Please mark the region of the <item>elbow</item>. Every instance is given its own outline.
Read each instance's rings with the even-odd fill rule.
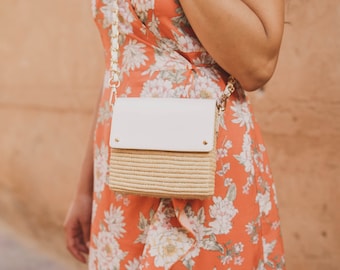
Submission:
[[[254,91],[262,87],[270,80],[274,73],[276,67],[277,59],[276,57],[274,58],[254,61],[254,65],[248,65],[247,68],[243,68],[239,74],[239,76],[234,75],[238,80],[240,84],[245,91]]]
[[[254,91],[259,89],[262,87],[269,81],[273,74],[273,70],[253,70],[255,71],[247,72],[242,78],[241,76],[238,80],[240,84],[245,91]]]

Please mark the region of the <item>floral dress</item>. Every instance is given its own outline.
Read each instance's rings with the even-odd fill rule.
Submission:
[[[117,0],[93,0],[93,14],[100,32],[106,55],[106,70],[103,89],[95,131],[94,158],[94,189],[89,269],[93,270],[136,269],[240,269],[244,270],[285,269],[275,188],[269,166],[265,147],[247,100],[240,101],[235,94],[229,98],[223,120],[220,124],[217,145],[216,187],[214,196],[205,200],[162,199],[120,194],[112,192],[108,186],[109,135],[111,110],[109,104],[110,90],[108,84],[110,61],[110,31],[112,19],[112,4]],[[210,98],[218,98],[224,89],[227,76],[204,49],[193,32],[182,10],[178,0],[118,0],[119,9],[120,53],[121,84],[118,90],[118,96],[135,97]]]

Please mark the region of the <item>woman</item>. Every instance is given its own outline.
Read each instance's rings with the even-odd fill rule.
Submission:
[[[90,140],[76,195],[65,222],[65,227],[68,249],[79,261],[86,262],[85,255],[89,253],[89,269],[279,269],[285,268],[274,184],[270,172],[265,148],[248,103],[240,91],[232,95],[227,102],[224,120],[219,129],[217,152],[216,190],[213,198],[202,200],[161,199],[113,193],[107,186],[108,172],[110,117],[110,86],[106,83],[100,96],[98,114],[93,128],[95,144]],[[118,0],[119,9],[120,59],[121,84],[118,90],[120,96],[203,98],[216,98],[224,89],[228,74],[232,74],[246,91],[256,90],[269,80],[276,66],[283,31],[284,13],[284,0],[239,0],[221,1],[191,0]],[[110,58],[110,31],[112,19],[112,6],[115,0],[96,0],[93,4],[93,10],[106,53],[106,82],[109,76]]]

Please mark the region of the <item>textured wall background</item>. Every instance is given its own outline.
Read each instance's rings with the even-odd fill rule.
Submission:
[[[76,183],[83,153],[82,147],[86,143],[96,97],[101,85],[103,70],[103,55],[98,33],[91,19],[90,1],[1,0],[0,6],[0,222],[10,226],[16,234],[33,246],[49,252],[59,259],[71,264],[72,269],[81,269],[79,265],[72,264],[72,260],[65,250],[62,229],[62,223]],[[340,5],[338,0],[319,1],[315,0],[287,0],[287,25],[277,72],[263,93],[252,94],[251,98],[267,144],[277,185],[287,257],[288,270],[339,269],[340,257],[340,216],[336,199],[340,197],[340,87]]]

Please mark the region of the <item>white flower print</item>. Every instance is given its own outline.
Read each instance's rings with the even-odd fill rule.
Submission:
[[[94,192],[98,194],[100,194],[104,189],[105,185],[107,181],[108,163],[108,146],[103,143],[102,143],[100,149],[96,144],[95,148],[94,167],[95,180],[96,179],[94,182]]]
[[[227,141],[224,145],[225,148],[229,150],[230,149],[232,148],[232,141],[231,140],[227,140]]]
[[[150,226],[149,221],[142,213],[139,213],[139,220],[138,227],[141,232],[138,237],[134,242],[135,243],[140,243],[145,244],[149,229]]]
[[[144,22],[146,21],[147,15],[149,10],[154,9],[154,0],[131,0],[131,4],[133,5],[136,12],[136,13],[143,23]]]
[[[221,159],[227,156],[228,156],[228,150],[232,148],[232,141],[228,140],[225,144],[224,142],[223,148],[221,148],[217,149],[217,159]]]
[[[170,91],[168,93],[168,97],[177,98],[184,96],[187,96],[187,87],[185,86],[181,86],[174,88]]]
[[[130,202],[131,201],[127,198],[124,198],[123,201],[124,206],[128,206]]]
[[[244,244],[240,242],[238,244],[237,242],[234,246],[234,250],[236,254],[238,254],[242,252],[243,252],[244,246]]]
[[[98,112],[97,122],[98,124],[102,124],[111,119],[111,106],[108,101],[104,101],[106,102],[101,106],[99,107]]]
[[[162,199],[160,204],[156,213],[153,217],[150,225],[142,214],[141,216],[140,214],[139,229],[143,231],[146,229],[148,230],[147,237],[145,241],[145,249],[154,259],[155,266],[165,268],[163,269],[168,269],[177,261],[187,253],[194,243],[194,240],[188,237],[186,233],[180,228],[175,227],[170,223],[171,219],[175,217],[175,212],[172,206],[172,202],[166,199]]]
[[[247,177],[247,182],[243,187],[243,194],[249,194],[250,188],[254,183],[254,177],[255,176],[251,175]]]
[[[239,162],[241,164],[245,167],[245,171],[250,174],[253,175],[255,170],[252,157],[252,151],[251,147],[252,145],[252,141],[250,135],[247,133],[245,133],[243,137],[243,139],[242,152],[238,155],[234,155],[234,156]]]
[[[230,163],[225,163],[222,167],[222,169],[217,171],[216,173],[220,176],[222,176],[226,174],[230,169]]]
[[[200,255],[201,249],[205,249],[206,250],[223,252],[223,246],[217,242],[216,237],[212,233],[212,229],[204,226],[206,218],[205,213],[203,207],[198,210],[197,214],[195,214],[190,205],[187,205],[185,212],[189,222],[190,231],[194,233],[196,241],[190,250],[183,259],[183,263],[188,269],[192,269],[195,263],[194,258]]]
[[[226,198],[222,199],[221,197],[213,197],[213,199],[214,205],[211,205],[209,209],[209,213],[211,217],[211,218],[216,219],[208,224],[212,227],[212,232],[217,235],[220,234],[228,234],[232,227],[232,219],[237,215],[238,211],[234,206],[232,201],[231,201]]]
[[[184,265],[187,269],[192,269],[195,264],[194,258],[198,256],[202,247],[200,244],[196,243],[186,255],[182,260]]]
[[[227,187],[233,184],[233,179],[231,178],[225,178],[224,181],[224,186]]]
[[[213,58],[206,52],[204,48],[201,48],[201,54],[196,58],[191,61],[197,66],[208,65],[210,65],[211,66],[215,64],[215,62]]]
[[[256,197],[256,202],[259,203],[260,211],[262,213],[266,215],[268,215],[270,211],[272,208],[272,204],[270,198],[270,194],[269,190],[266,190],[266,192],[264,194],[258,193]]]
[[[192,239],[188,238],[187,234],[184,233],[175,228],[166,229],[158,228],[158,230],[154,231],[149,236],[148,242],[150,243],[150,255],[154,257],[155,266],[159,267],[163,267],[169,270],[173,263],[177,261],[189,250],[193,243]]]
[[[222,265],[229,264],[232,260],[233,259],[231,255],[225,255],[227,256],[223,256],[221,259],[221,263],[224,264]]]
[[[91,246],[90,245],[89,252],[88,265],[88,269],[96,269],[95,261],[96,261],[97,254],[96,249]]]
[[[155,54],[155,61],[146,71],[142,72],[142,75],[146,75],[150,74],[151,75],[162,70],[178,70],[176,71],[191,69],[192,67],[190,63],[185,58],[175,51],[171,50],[169,52],[169,50],[164,43],[159,43],[158,46],[163,46],[164,48],[160,48],[156,49]]]
[[[254,123],[253,125],[252,115],[250,111],[249,110],[248,104],[247,102],[233,101],[232,104],[231,108],[234,113],[233,116],[235,117],[232,121],[233,123],[238,124],[242,127],[245,125],[247,133],[250,129],[254,129]]]
[[[130,202],[129,198],[124,196],[123,194],[116,192],[115,194],[115,198],[117,202],[118,202],[122,201],[124,205],[125,206],[129,206]]]
[[[165,80],[160,78],[157,78],[153,80],[149,80],[144,83],[142,92],[141,93],[141,97],[168,97],[172,95],[170,93],[172,89],[172,84],[169,80]]]
[[[120,0],[118,1],[119,9],[120,20],[119,27],[119,33],[122,35],[126,35],[132,33],[132,23],[134,19],[134,17],[130,10],[128,2],[124,0]]]
[[[209,67],[206,67],[203,66],[199,68],[200,74],[201,72],[201,77],[207,77],[211,79],[213,81],[219,81],[220,79],[220,75],[215,71],[217,70],[210,68],[212,67],[207,68]],[[218,91],[219,96],[222,93],[220,88],[220,91]]]
[[[263,160],[263,152],[266,150],[260,145],[257,146],[259,147],[255,147],[254,152],[254,161],[257,167],[262,174],[265,170]]]
[[[126,264],[125,269],[128,270],[139,270],[140,263],[141,257],[139,259],[133,258],[135,259],[131,260]]]
[[[254,222],[251,222],[247,224],[246,227],[246,231],[248,235],[249,235],[253,234],[256,230],[256,228],[254,224]]]
[[[208,77],[201,77],[201,76],[194,80],[194,87],[192,91],[190,93],[190,97],[193,98],[198,98],[215,99],[219,96],[219,92],[221,91],[219,86]]]
[[[120,267],[120,261],[126,256],[127,252],[123,252],[119,247],[118,243],[111,232],[104,231],[100,231],[98,235],[98,240],[97,242],[98,244],[96,252],[95,252],[98,265],[98,269],[105,270],[110,270],[119,269]]]
[[[265,152],[266,150],[265,146],[262,144],[257,145],[259,146],[259,150],[262,152]]]
[[[179,35],[175,32],[173,30],[173,34],[177,42],[178,50],[185,52],[185,53],[196,52],[202,51],[202,47],[196,38],[191,37],[187,35]]]
[[[242,265],[242,264],[244,260],[244,258],[240,256],[236,256],[238,257],[235,257],[234,262],[235,265]]]
[[[153,14],[151,20],[148,24],[148,27],[151,32],[159,39],[161,38],[160,32],[159,31],[159,27],[158,27],[160,23],[159,19]]]
[[[154,9],[154,0],[131,0],[131,3],[134,7],[137,13],[138,12],[146,12],[151,9]]]
[[[260,260],[256,269],[257,270],[266,270],[265,267],[264,263],[261,259],[261,262]]]
[[[197,216],[191,216],[187,218],[189,218],[190,226],[195,235],[196,242],[193,248],[188,253],[184,259],[184,261],[188,264],[189,264],[193,263],[192,259],[198,256],[202,247],[204,248],[204,237],[210,233],[210,230],[204,226],[205,217],[204,210],[202,207],[199,211]],[[192,209],[189,210],[192,211]]]
[[[122,68],[122,72],[125,72],[129,74],[129,72],[141,67],[143,65],[145,65],[148,58],[145,53],[145,48],[146,46],[142,43],[138,43],[137,40],[129,40],[128,44],[124,46],[123,57]]]
[[[157,49],[156,53],[163,54],[168,58],[173,58],[175,59],[179,57],[177,56],[183,57],[177,53],[179,52],[176,52],[177,48],[177,46],[174,40],[164,37],[160,37],[160,38],[157,42]],[[172,61],[174,60],[172,59],[170,60]],[[170,61],[168,62],[172,63]],[[187,61],[186,59],[185,61]]]
[[[280,228],[280,221],[276,221],[272,223],[271,228],[272,230],[276,230]]]
[[[271,170],[270,169],[269,165],[266,165],[265,168],[265,173],[269,176],[267,177],[272,178]]]
[[[124,228],[125,225],[123,213],[121,207],[114,207],[112,203],[110,206],[110,210],[104,212],[105,219],[104,219],[108,226],[108,231],[113,234],[114,238],[121,238],[126,231]]]
[[[264,253],[264,263],[267,264],[269,262],[268,257],[272,252],[274,249],[276,245],[276,240],[274,240],[271,242],[267,243],[265,238],[263,237],[262,236],[262,241]]]
[[[157,221],[152,225],[155,225],[155,228],[153,228],[153,232],[156,228],[157,231],[157,228],[159,225],[166,229],[167,228],[168,229],[172,228],[172,226],[170,222],[171,218],[172,218],[175,216],[175,212],[173,208],[169,205],[171,201],[167,200],[169,199],[164,199],[161,204],[159,208],[159,209],[163,209],[161,211],[157,213],[157,217],[156,219]]]
[[[258,221],[250,221],[246,226],[246,230],[247,234],[251,237],[251,241],[253,244],[257,244],[259,240],[258,229]]]
[[[218,160],[227,156],[228,154],[228,150],[225,148],[221,148],[217,149],[217,160]]]
[[[104,28],[111,26],[111,25],[114,20],[114,13],[111,11],[114,9],[118,9],[118,7],[116,3],[116,0],[102,0],[103,4],[103,5],[100,9],[104,16],[103,25]]]
[[[189,218],[190,226],[195,235],[196,240],[200,247],[202,246],[202,242],[203,238],[207,235],[208,231],[206,227],[205,229],[204,223],[205,217],[204,211],[201,218],[203,220],[201,220],[196,216],[191,217]]]
[[[230,264],[233,260],[234,264],[235,265],[242,265],[245,259],[245,258],[240,255],[243,252],[244,248],[244,244],[241,242],[234,244],[233,244],[230,242],[226,244],[226,251],[224,255],[220,257],[222,265]]]

